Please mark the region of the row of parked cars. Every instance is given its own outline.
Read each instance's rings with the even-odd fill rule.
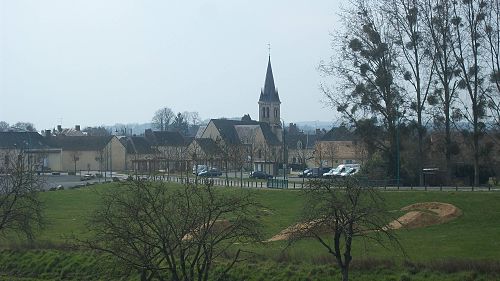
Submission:
[[[351,176],[359,172],[360,168],[360,164],[342,164],[334,168],[330,167],[323,167],[307,169],[300,173],[299,172],[299,177],[312,178],[327,178],[342,177]]]
[[[193,166],[193,174],[194,174],[200,177],[217,177],[222,175],[222,172],[216,168],[214,167],[209,167],[206,165],[197,165]]]
[[[222,172],[216,168],[212,167],[208,167],[207,165],[194,165],[193,168],[193,174],[198,176],[201,177],[217,177],[222,175]],[[267,174],[266,172],[260,171],[252,171],[249,176],[250,178],[261,179],[268,179],[273,178],[273,175]]]

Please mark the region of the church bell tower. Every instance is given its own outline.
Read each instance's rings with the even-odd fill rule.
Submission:
[[[270,57],[269,57],[267,69],[264,86],[261,90],[260,97],[258,102],[259,106],[259,121],[268,123],[273,131],[280,141],[282,137],[282,132],[280,114],[280,104],[281,104],[278,92],[275,86],[271,64]]]

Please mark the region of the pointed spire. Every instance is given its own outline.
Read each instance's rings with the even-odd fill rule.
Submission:
[[[278,94],[275,87],[274,80],[271,63],[270,57],[270,53],[269,56],[267,70],[265,80],[264,88],[261,94],[259,101],[281,102],[280,101]]]

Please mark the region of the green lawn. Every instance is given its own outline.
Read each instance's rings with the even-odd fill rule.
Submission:
[[[390,209],[396,210],[413,203],[435,201],[454,204],[463,211],[463,215],[457,219],[445,224],[410,230],[399,230],[398,235],[407,254],[406,258],[400,252],[355,240],[354,261],[375,259],[380,260],[388,260],[398,264],[407,259],[415,263],[426,263],[445,260],[472,260],[477,262],[488,261],[500,262],[500,203],[500,193],[494,192],[420,192],[415,191],[391,192],[382,193]],[[46,227],[38,236],[38,245],[49,249],[49,253],[41,252],[16,253],[11,251],[0,251],[0,263],[4,263],[4,273],[8,262],[12,268],[19,267],[21,263],[26,263],[23,268],[36,268],[36,261],[59,259],[65,272],[69,272],[72,267],[83,272],[91,272],[96,259],[81,252],[64,252],[60,254],[50,252],[50,248],[57,248],[59,244],[64,244],[70,236],[84,237],[89,234],[86,229],[86,220],[99,203],[100,194],[109,188],[117,188],[116,184],[105,184],[83,188],[40,193],[45,206]],[[328,276],[329,268],[333,260],[320,245],[313,240],[305,240],[286,248],[286,241],[248,245],[258,256],[258,260],[268,260],[282,270],[279,276],[292,275],[296,280],[303,280],[299,276],[313,280],[323,280],[323,276]],[[288,226],[300,220],[300,214],[303,207],[303,195],[301,190],[280,190],[236,188],[219,188],[223,192],[252,192],[262,205],[258,217],[262,222],[265,239],[269,238]],[[400,280],[400,275],[407,274],[405,269],[400,268],[393,273],[389,272],[370,271],[369,276],[381,274],[380,280]],[[20,242],[11,237],[0,241],[2,248],[13,248]],[[246,275],[258,274],[246,266],[238,266],[235,270],[235,274]],[[427,280],[424,272],[419,272],[410,280]],[[273,280],[260,271],[261,277],[247,280]],[[86,268],[78,268],[77,264],[84,259]],[[432,273],[434,280],[441,280],[440,273]],[[359,273],[359,278],[353,280],[364,280],[366,274]],[[449,280],[463,280],[459,274]],[[179,185],[171,184],[166,188],[175,188]],[[20,278],[32,276],[20,274]],[[493,280],[490,275],[486,280]],[[48,272],[49,277],[55,273]],[[264,266],[256,262],[258,267]]]
[[[445,224],[410,230],[401,230],[397,232],[410,260],[422,260],[448,258],[500,259],[500,204],[500,193],[494,192],[406,192],[382,192],[389,207],[396,210],[411,203],[436,201],[454,204],[463,211],[463,215],[457,219]],[[63,242],[66,237],[73,235],[80,236],[88,235],[85,225],[86,219],[99,202],[99,194],[109,188],[115,188],[114,183],[83,188],[68,190],[45,192],[40,195],[46,207],[46,213],[47,226],[39,235],[39,239],[53,243]],[[302,192],[298,190],[285,190],[251,189],[263,207],[259,215],[263,225],[265,237],[269,238],[300,219],[300,213],[303,207],[302,198]],[[323,248],[313,241],[304,241],[290,248],[290,255],[296,255],[303,260],[308,260],[324,253]],[[395,257],[398,253],[370,245],[363,245],[359,242],[355,248],[355,254],[367,257]],[[255,246],[273,255],[278,255],[284,246],[285,242],[275,242],[260,246]],[[220,188],[229,192],[248,192],[250,189]]]

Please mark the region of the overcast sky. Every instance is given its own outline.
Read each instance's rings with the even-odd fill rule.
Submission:
[[[91,126],[104,124],[149,122],[157,109],[167,106],[176,111],[197,111],[202,119],[241,116],[248,113],[254,119],[258,118],[258,98],[264,82],[268,57],[267,43],[271,43],[271,59],[275,81],[282,102],[281,109],[284,122],[307,121],[334,121],[335,112],[321,104],[322,95],[318,88],[321,77],[317,70],[319,61],[332,56],[329,33],[336,31],[340,1],[322,0],[213,0],[207,1],[151,0],[0,0],[0,120],[9,122],[26,121],[34,123],[38,130],[53,128],[61,122],[64,128],[76,125]]]

